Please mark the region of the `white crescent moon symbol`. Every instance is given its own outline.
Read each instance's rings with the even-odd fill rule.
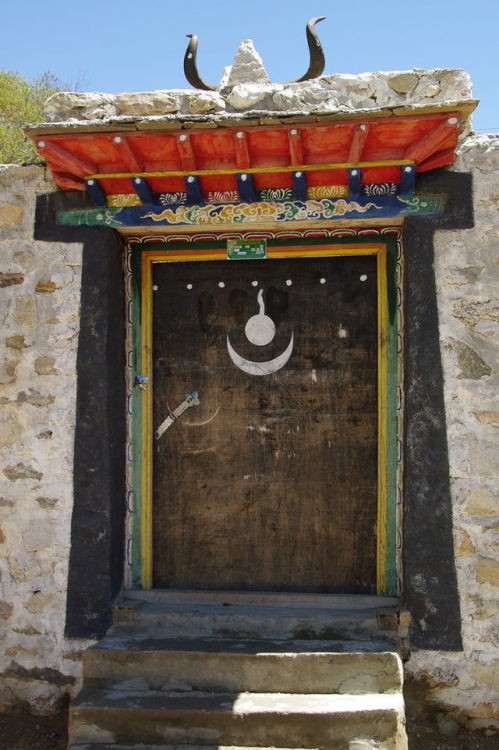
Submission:
[[[230,358],[237,367],[248,374],[261,376],[268,375],[277,371],[283,367],[289,359],[293,350],[294,340],[294,333],[292,333],[289,344],[283,353],[272,360],[264,362],[255,362],[242,358],[233,348],[227,335],[227,347]]]

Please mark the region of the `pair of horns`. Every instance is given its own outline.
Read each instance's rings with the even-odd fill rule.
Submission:
[[[302,77],[286,82],[289,83],[301,82],[315,78],[321,75],[325,66],[325,58],[321,43],[315,30],[315,25],[326,18],[324,17],[315,17],[308,22],[306,28],[307,43],[309,48],[310,60],[309,66],[305,74]],[[201,78],[198,71],[196,61],[198,42],[198,36],[194,34],[187,34],[190,39],[184,58],[184,72],[188,82],[195,88],[204,90],[215,91],[217,87],[210,85]]]

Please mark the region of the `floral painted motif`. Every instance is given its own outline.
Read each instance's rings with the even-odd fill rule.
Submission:
[[[138,195],[132,193],[128,194],[113,194],[108,196],[107,200],[109,208],[110,207],[141,206],[142,202]]]
[[[333,185],[329,186],[313,186],[308,188],[307,193],[308,199],[313,199],[317,200],[325,198],[344,197],[348,196],[348,187],[343,185]]]
[[[369,184],[363,185],[361,189],[362,194],[366,196],[375,196],[396,195],[397,191],[397,184],[385,182],[386,183]]]
[[[187,193],[179,192],[174,192],[170,193],[160,193],[158,197],[159,201],[162,205],[173,205],[184,204],[187,199]]]

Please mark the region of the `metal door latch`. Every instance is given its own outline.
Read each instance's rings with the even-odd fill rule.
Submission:
[[[149,379],[149,377],[141,375],[142,374],[136,374],[134,384],[140,388],[141,390],[145,390],[147,386]]]
[[[159,439],[161,436],[173,423],[182,413],[192,406],[199,405],[200,401],[199,395],[197,391],[192,392],[187,394],[185,399],[176,409],[169,413],[167,417],[160,425],[157,429],[154,434],[155,439]]]

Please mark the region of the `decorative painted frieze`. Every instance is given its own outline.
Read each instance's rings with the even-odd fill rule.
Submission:
[[[175,225],[209,225],[242,224],[312,220],[332,220],[342,218],[395,218],[410,215],[432,215],[442,212],[445,198],[441,196],[414,195],[410,196],[389,195],[370,200],[363,196],[353,201],[342,198],[299,201],[276,201],[232,204],[178,205],[167,207],[149,205],[144,206],[113,207],[74,211],[59,213],[58,223],[64,225],[81,225],[114,227]]]

